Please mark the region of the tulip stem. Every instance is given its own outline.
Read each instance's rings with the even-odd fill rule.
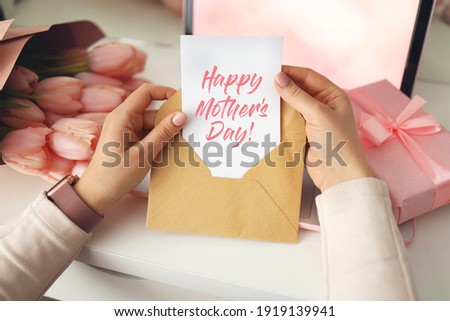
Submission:
[[[31,58],[31,59],[21,61],[22,65],[32,70],[41,76],[54,76],[73,75],[80,72],[88,71],[88,63],[87,59],[82,61],[78,63],[68,65],[58,66],[52,66],[42,62],[36,59]]]
[[[57,74],[73,74],[88,70],[88,68],[87,64],[78,64],[80,65],[75,65],[63,67],[59,67],[49,68],[48,72],[50,73]]]
[[[75,66],[57,67],[44,68],[40,69],[38,68],[34,68],[34,71],[39,75],[48,77],[49,76],[54,76],[73,75],[85,71],[89,70],[88,69],[87,65],[83,65],[77,66],[73,65]]]
[[[0,91],[0,97],[8,97],[23,98],[33,100],[35,100],[35,96],[25,93],[13,90],[5,90],[5,89]],[[16,105],[18,105],[17,103]]]
[[[30,108],[30,106],[20,104],[11,102],[9,101],[4,101],[0,100],[0,108]]]

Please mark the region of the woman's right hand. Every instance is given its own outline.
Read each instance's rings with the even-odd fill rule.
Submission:
[[[373,176],[366,160],[359,140],[354,121],[351,104],[345,93],[328,79],[312,70],[299,67],[283,66],[283,71],[275,76],[275,87],[282,98],[303,115],[306,122],[306,133],[309,146],[307,151],[306,164],[309,174],[315,185],[322,191],[336,184],[353,179]]]

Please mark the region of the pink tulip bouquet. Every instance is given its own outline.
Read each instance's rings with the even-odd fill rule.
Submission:
[[[144,70],[147,55],[137,48],[124,43],[112,42],[94,48],[89,51],[83,48],[72,48],[51,56],[35,55],[24,52],[19,58],[4,87],[0,92],[0,137],[2,158],[6,164],[17,171],[30,175],[36,175],[53,183],[71,173],[81,176],[88,165],[96,146],[106,115],[122,103],[129,94],[142,84],[150,81],[133,76]]]

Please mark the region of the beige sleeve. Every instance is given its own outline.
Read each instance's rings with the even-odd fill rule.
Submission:
[[[326,289],[326,299],[331,300],[412,300],[416,299],[415,288],[411,273],[403,240],[394,219],[387,187],[384,182],[374,178],[363,178],[346,182],[329,188],[316,198],[321,230],[324,280]]]
[[[71,221],[42,193],[37,198],[22,214],[0,227],[0,299],[7,300],[34,300],[40,298],[57,278],[74,259],[90,236]]]

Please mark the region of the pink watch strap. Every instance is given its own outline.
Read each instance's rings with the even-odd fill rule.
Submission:
[[[103,215],[97,213],[90,208],[80,197],[74,190],[72,184],[79,178],[71,176],[69,176],[63,179],[47,192],[47,197],[71,220],[82,229],[87,232],[91,232],[95,225],[99,223],[103,219]]]

